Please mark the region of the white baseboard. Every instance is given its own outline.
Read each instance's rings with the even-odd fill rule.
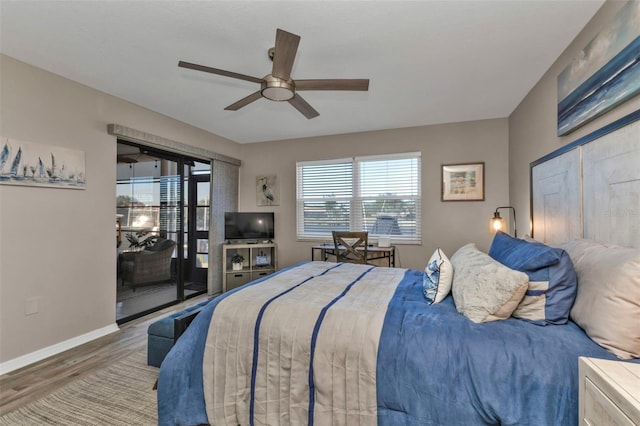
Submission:
[[[0,375],[2,375],[60,353],[75,347],[112,333],[120,330],[116,323],[107,326],[47,347],[5,362],[0,363]]]

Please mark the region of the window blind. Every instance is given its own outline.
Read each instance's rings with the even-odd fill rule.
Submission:
[[[405,153],[391,155],[359,157],[326,161],[304,162],[297,163],[297,235],[298,239],[328,239],[332,230],[347,231],[368,231],[370,236],[389,236],[393,242],[404,242],[417,243],[421,242],[421,161],[420,153]]]

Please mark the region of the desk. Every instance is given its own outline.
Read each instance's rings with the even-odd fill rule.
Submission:
[[[388,247],[368,246],[367,250],[368,260],[386,259],[389,267],[395,267],[395,247],[393,246]],[[335,248],[333,244],[320,244],[312,246],[311,252],[311,259],[316,261],[316,251],[320,251],[320,260],[326,261],[329,255],[335,255]],[[362,251],[362,248],[357,249]]]

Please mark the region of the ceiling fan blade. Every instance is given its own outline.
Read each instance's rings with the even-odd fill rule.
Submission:
[[[181,67],[195,70],[229,77],[248,81],[258,83],[258,84],[262,83],[262,79],[246,75],[214,68],[182,61],[179,61],[178,66]]]
[[[296,90],[338,90],[361,91],[367,91],[369,86],[369,79],[310,79],[308,80],[295,80],[295,86]]]
[[[228,110],[235,111],[261,98],[262,96],[260,91],[257,91],[242,99],[230,105],[223,109]]]
[[[307,118],[310,119],[319,116],[319,113],[305,101],[302,97],[297,94],[295,94],[293,98],[287,101],[293,106]]]
[[[290,33],[277,28],[273,62],[272,75],[285,80],[289,80],[300,39],[300,36]]]

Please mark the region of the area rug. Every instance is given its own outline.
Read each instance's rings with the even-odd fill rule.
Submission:
[[[154,367],[146,366],[146,352],[139,352],[126,357],[92,375],[69,384],[47,396],[0,417],[0,425],[80,425],[84,426],[105,425],[123,426],[144,425],[157,425],[157,410],[156,391],[152,389],[160,370]]]

